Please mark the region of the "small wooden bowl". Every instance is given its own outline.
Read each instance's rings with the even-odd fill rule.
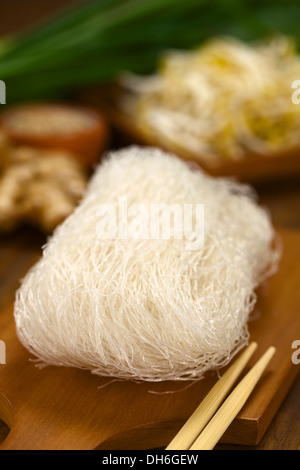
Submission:
[[[109,138],[109,129],[104,115],[100,112],[90,107],[66,103],[42,102],[44,103],[30,103],[12,107],[3,112],[0,118],[0,127],[2,131],[14,144],[35,147],[66,150],[74,154],[79,161],[86,167],[91,167],[99,161],[101,156],[107,147]]]

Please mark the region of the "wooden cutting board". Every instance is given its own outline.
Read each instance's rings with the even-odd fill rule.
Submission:
[[[125,382],[96,377],[87,372],[75,369],[50,367],[40,370],[30,360],[30,355],[21,345],[16,337],[13,315],[13,305],[0,312],[0,339],[6,343],[6,365],[0,365],[0,416],[12,429],[0,449],[50,450],[131,449],[149,449],[165,447],[218,378],[215,372],[209,373],[206,378],[193,384],[167,382],[158,384]],[[281,231],[283,254],[278,273],[263,284],[258,292],[258,302],[249,325],[251,340],[258,341],[258,348],[249,364],[249,368],[271,344],[277,348],[277,352],[248,402],[222,438],[222,442],[236,444],[255,445],[260,441],[300,369],[300,365],[292,364],[292,342],[300,338],[300,231]]]

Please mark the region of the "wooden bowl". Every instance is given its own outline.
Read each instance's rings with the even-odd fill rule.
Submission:
[[[122,88],[116,85],[105,87],[92,87],[86,90],[81,97],[84,101],[103,110],[112,128],[115,129],[121,138],[122,143],[130,144],[135,143],[141,145],[157,147],[176,154],[183,159],[194,162],[201,166],[209,175],[216,176],[233,177],[238,180],[251,183],[258,183],[279,180],[285,178],[300,177],[300,136],[299,139],[299,145],[293,148],[286,148],[270,155],[250,154],[239,160],[235,160],[221,159],[217,161],[209,161],[205,156],[194,153],[184,147],[184,142],[180,147],[173,142],[165,140],[163,142],[158,136],[144,129],[139,128],[132,118],[121,109],[119,103],[123,96]]]
[[[59,149],[68,151],[74,154],[83,165],[89,167],[98,162],[102,154],[108,145],[109,135],[109,129],[104,115],[98,110],[91,107],[74,104],[64,103],[44,102],[42,103],[30,103],[12,107],[3,112],[0,118],[0,127],[3,133],[11,140],[13,144],[52,149]]]

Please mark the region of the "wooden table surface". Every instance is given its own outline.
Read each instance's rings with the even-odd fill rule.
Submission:
[[[23,228],[12,235],[6,236],[0,236],[0,310],[12,301],[20,280],[29,268],[40,255],[42,246],[46,239],[41,233],[30,228]],[[260,444],[254,449],[259,450],[300,450],[300,376],[294,384]],[[260,199],[261,203],[269,208],[275,225],[279,227],[288,227],[294,230],[300,230],[300,177],[292,180],[261,184],[256,188]],[[24,5],[24,0],[11,0],[7,2],[0,2],[0,34],[7,34],[18,31],[57,8],[65,5],[79,3],[74,0],[26,0],[26,9]],[[0,443],[7,431],[6,427],[0,423]],[[244,447],[220,445],[216,449],[244,449]]]

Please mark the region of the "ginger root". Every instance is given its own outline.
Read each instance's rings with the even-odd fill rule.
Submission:
[[[9,231],[15,228],[22,222],[30,223],[40,227],[46,234],[50,233],[66,218],[72,213],[85,191],[88,178],[86,172],[79,162],[68,152],[56,150],[49,150],[27,147],[12,147],[5,137],[0,134],[0,231]]]

